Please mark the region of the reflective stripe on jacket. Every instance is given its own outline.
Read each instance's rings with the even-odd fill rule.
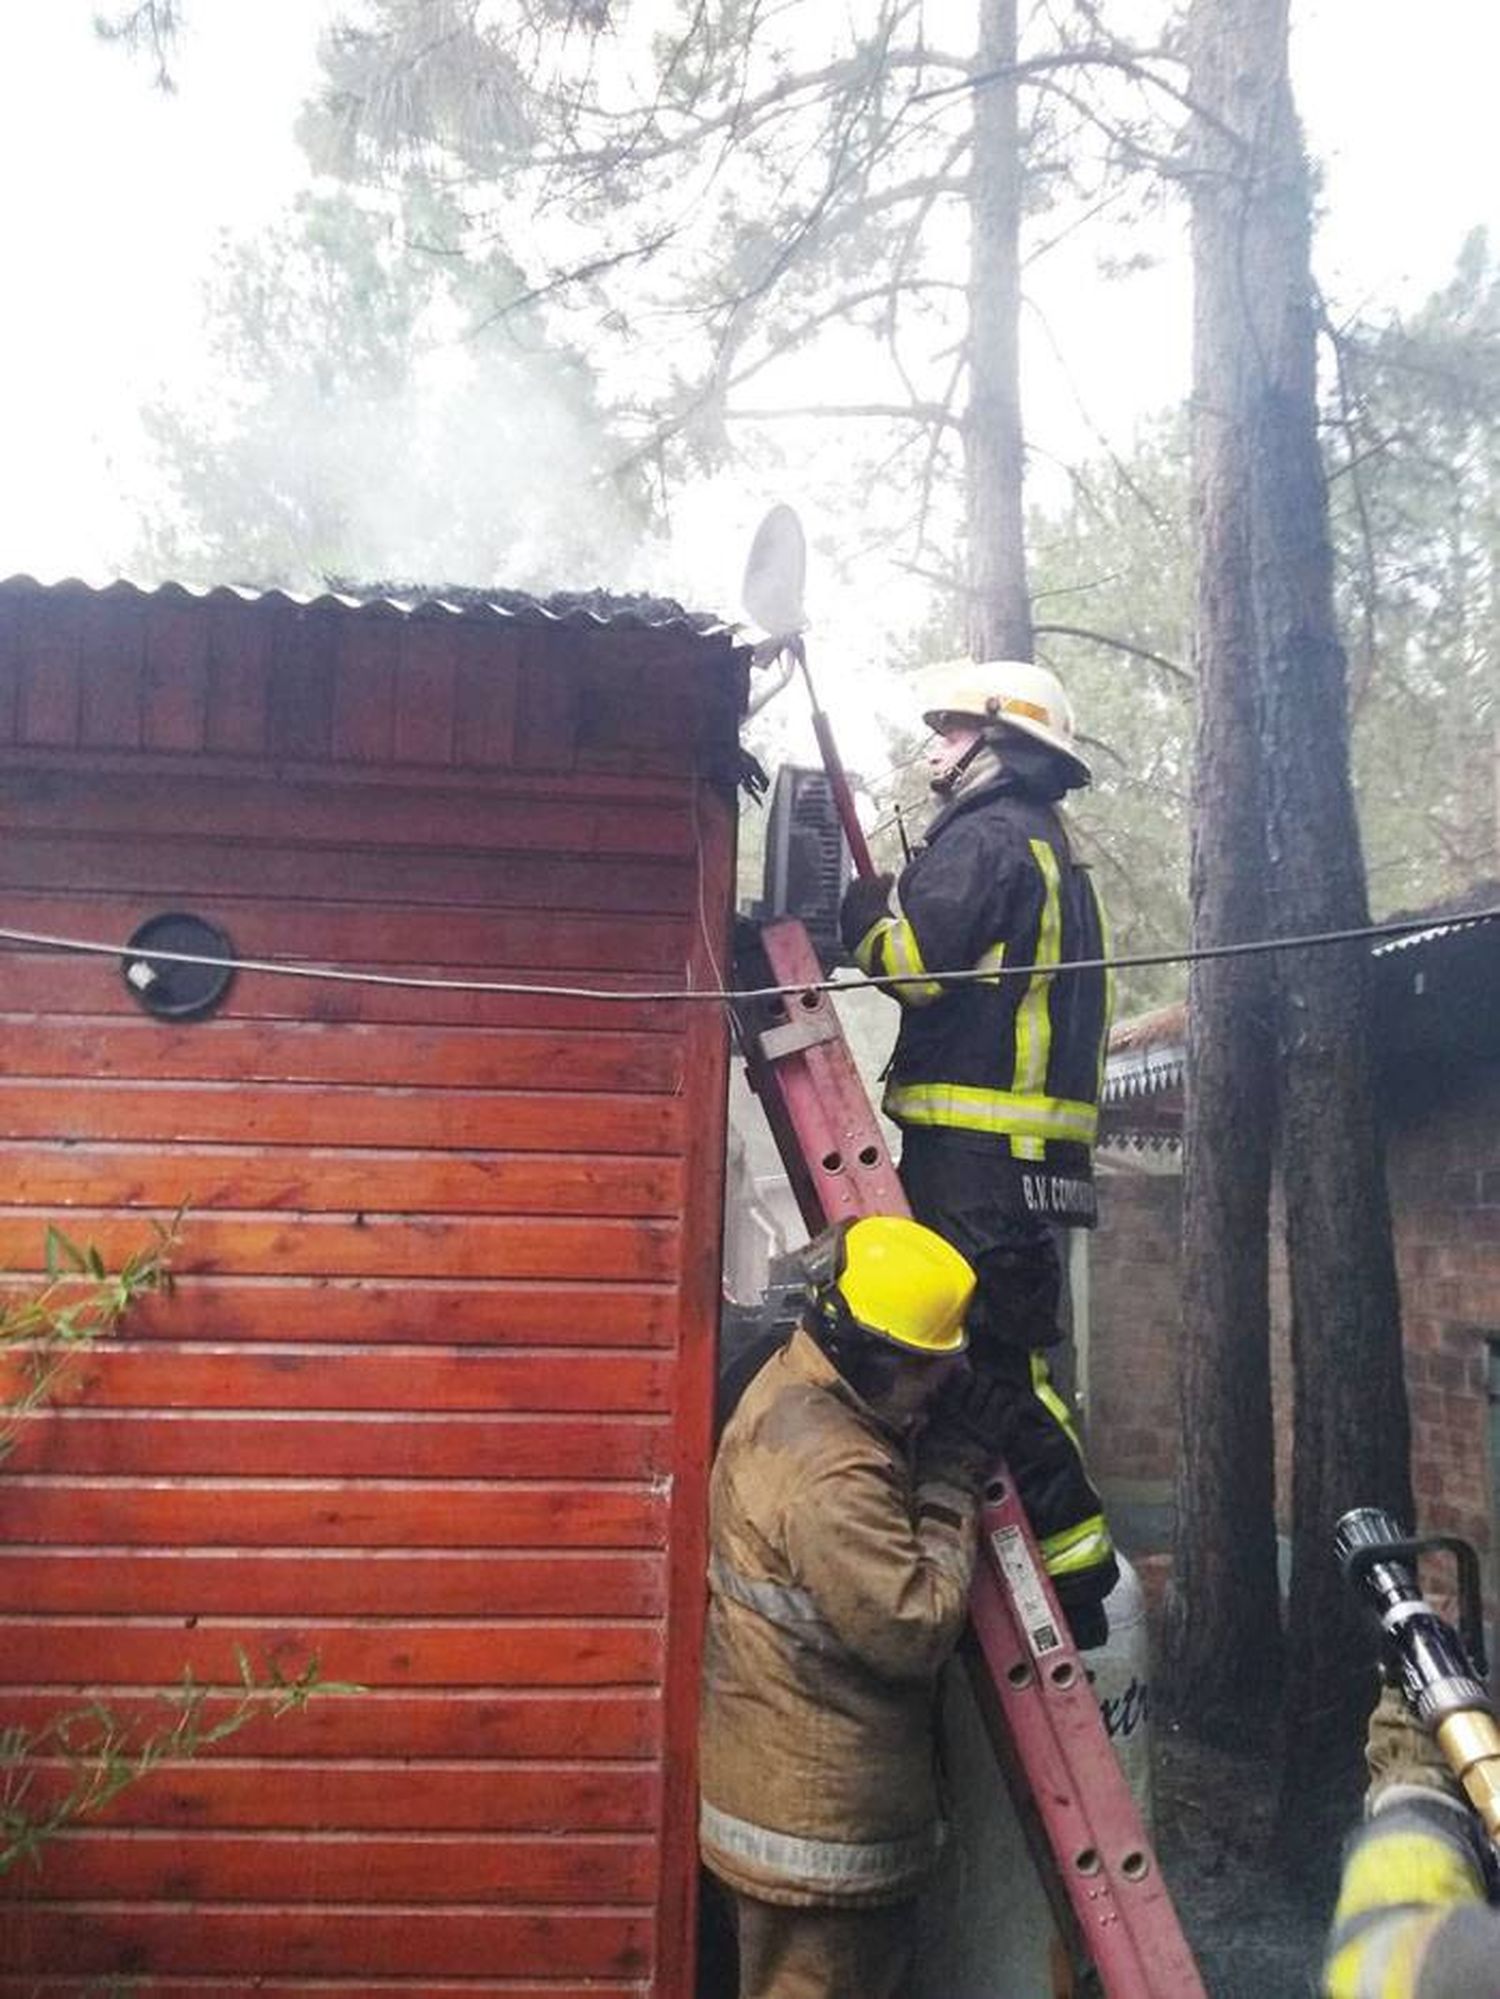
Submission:
[[[1479,1999],[1500,1994],[1500,1914],[1488,1906],[1468,1808],[1430,1791],[1405,1791],[1355,1835],[1347,1851],[1322,1980],[1323,1999]]]
[[[899,1124],[954,1131],[1002,1147],[1013,1158],[1081,1177],[1089,1173],[1111,999],[1109,976],[1102,970],[1053,976],[1048,966],[1107,955],[1105,919],[1088,870],[1075,862],[1061,821],[1052,807],[1018,794],[1003,780],[941,813],[898,882],[899,913],[875,923],[857,945],[855,959],[868,974],[894,977],[903,1014],[884,1102],[885,1113]],[[943,971],[1028,967],[1032,973],[944,986]]]
[[[754,1378],[725,1430],[710,1487],[710,1585],[701,1724],[701,1847],[705,1863],[733,1889],[772,1902],[808,1905],[889,1903],[913,1894],[937,1858],[941,1832],[933,1772],[935,1679],[963,1627],[974,1554],[977,1467],[911,1453],[849,1388],[808,1334],[801,1330]]]

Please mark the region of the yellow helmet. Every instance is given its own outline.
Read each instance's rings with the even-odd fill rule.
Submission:
[[[826,1331],[835,1332],[851,1327],[914,1355],[949,1356],[962,1352],[968,1343],[964,1322],[977,1280],[967,1260],[940,1235],[905,1216],[882,1215],[841,1222],[816,1237],[803,1254],[813,1308]]]

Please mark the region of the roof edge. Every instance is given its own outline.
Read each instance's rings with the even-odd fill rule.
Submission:
[[[358,617],[446,617],[477,623],[497,622],[548,625],[601,630],[651,630],[680,632],[697,638],[738,640],[739,627],[712,614],[689,612],[672,599],[601,591],[536,594],[523,591],[462,586],[374,585],[368,590],[336,580],[320,591],[303,593],[275,586],[222,583],[201,586],[170,580],[147,586],[122,577],[100,584],[73,575],[49,583],[21,571],[0,580],[0,597],[46,596],[157,602],[280,604],[299,611],[328,609]]]

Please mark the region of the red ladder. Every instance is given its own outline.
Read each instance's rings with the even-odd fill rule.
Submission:
[[[982,1716],[1021,1817],[1061,1923],[1069,1914],[1083,1954],[1098,1973],[1107,1999],[1204,1999],[1204,1990],[1140,1815],[1114,1751],[1005,1466],[999,1463],[986,1489],[966,1651]],[[833,1221],[873,1213],[908,1213],[908,1204],[828,994],[814,990],[824,975],[802,924],[786,918],[763,926],[739,965],[742,985],[788,988],[787,996],[739,1002],[735,1017],[750,1084],[762,1103],[805,1223],[813,1233]]]

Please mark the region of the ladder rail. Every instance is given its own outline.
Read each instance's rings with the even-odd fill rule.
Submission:
[[[831,993],[815,989],[824,974],[802,923],[785,918],[761,927],[757,941],[760,964],[750,969],[755,983],[800,989],[790,999],[746,1002],[736,1014],[750,1085],[760,1099],[809,1232],[865,1214],[910,1212],[860,1076],[847,1049]]]
[[[1036,1824],[1044,1844],[1037,1856],[1054,1908],[1064,1900],[1085,1954],[1100,1973],[1109,1999],[1201,1999],[1204,1991],[1137,1803],[1105,1729],[1084,1662],[1075,1647],[1006,1467],[998,1463],[986,1488],[981,1515],[979,1556],[971,1595],[969,1664],[984,1667],[975,1680],[979,1709],[1025,1826]]]
[[[1142,1821],[1005,1466],[997,1462],[985,1492],[966,1653],[977,1677],[980,1710],[1024,1821],[1039,1825],[1044,1849],[1037,1855],[1055,1905],[1065,1903],[1084,1952],[1099,1974],[1107,1999],[1204,1999],[1204,1989]],[[875,1115],[842,1033],[830,995],[814,990],[823,972],[802,924],[782,918],[759,929],[755,983],[791,988],[790,998],[743,1003],[735,1015],[751,1087],[760,1098],[808,1229],[867,1214],[911,1212]]]

